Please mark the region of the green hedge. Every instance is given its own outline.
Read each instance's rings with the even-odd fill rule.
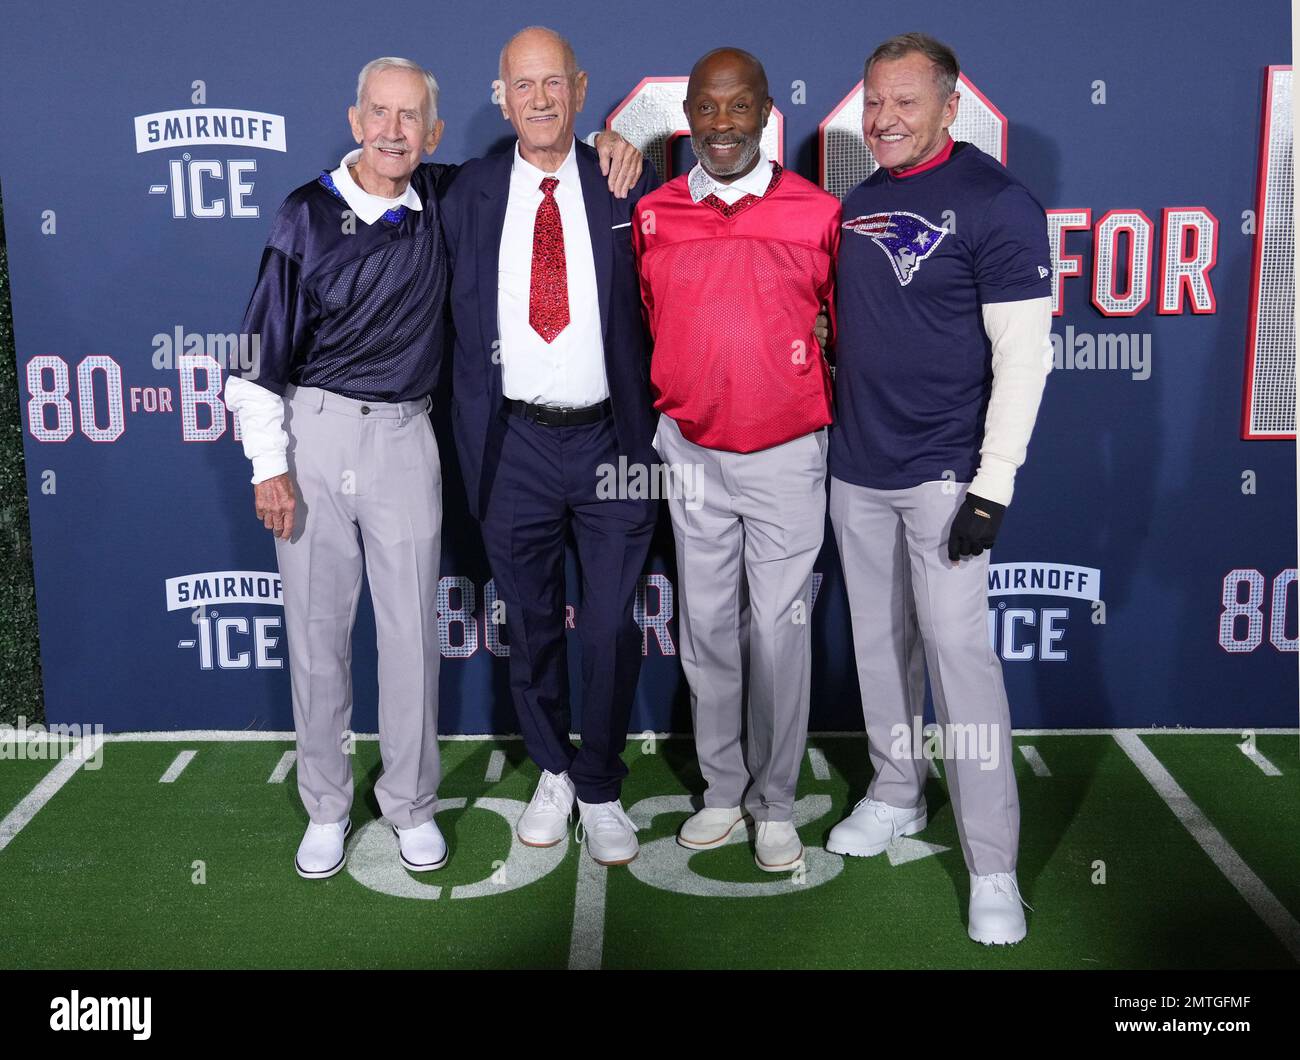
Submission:
[[[3,196],[0,192],[0,722],[14,723],[21,714],[29,721],[44,721],[44,706],[34,588],[19,395],[4,226]]]

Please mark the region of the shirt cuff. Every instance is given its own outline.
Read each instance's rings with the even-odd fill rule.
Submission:
[[[252,462],[253,476],[250,481],[254,484],[287,472],[287,457],[288,437],[282,426],[284,415],[284,399],[257,384],[236,376],[228,376],[225,384],[224,401],[231,412],[238,416],[245,456]]]
[[[1015,463],[993,454],[984,454],[977,472],[968,489],[969,493],[989,501],[1006,506],[1010,504],[1014,491],[1014,481],[1017,467]]]
[[[289,472],[286,454],[282,453],[268,453],[255,456],[252,459],[253,475],[250,482],[256,484]]]

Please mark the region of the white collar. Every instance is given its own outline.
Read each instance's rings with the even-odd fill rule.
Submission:
[[[689,173],[688,186],[693,201],[697,203],[719,189],[730,188],[762,198],[770,183],[772,174],[771,166],[760,146],[756,164],[746,175],[727,184],[716,181],[708,174],[698,162]]]
[[[372,225],[386,212],[399,206],[404,206],[413,211],[422,211],[422,203],[418,195],[409,183],[402,195],[387,199],[369,193],[352,178],[348,167],[356,163],[360,157],[362,150],[356,149],[345,155],[338,168],[331,173],[331,179],[351,210],[367,225]]]
[[[576,138],[575,138],[565,159],[554,173],[549,173],[528,162],[522,155],[516,140],[512,171],[512,178],[529,184],[536,190],[544,177],[553,176],[563,183],[567,182],[574,187],[579,186],[580,177],[576,160]]]

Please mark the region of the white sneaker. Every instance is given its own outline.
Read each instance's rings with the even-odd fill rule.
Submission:
[[[677,841],[681,846],[696,850],[712,849],[723,845],[728,841],[737,826],[743,825],[748,819],[740,807],[726,808],[715,808],[705,807],[686,820],[679,830]]]
[[[1021,906],[1033,909],[1021,898],[1015,872],[984,875],[970,874],[970,890],[968,932],[970,939],[986,945],[1006,945],[1018,943],[1027,935],[1026,921]]]
[[[871,856],[881,853],[897,837],[914,835],[927,827],[927,812],[924,800],[916,808],[906,809],[892,806],[870,798],[864,798],[857,803],[850,815],[832,828],[826,846],[827,851],[838,854],[856,856]]]
[[[449,854],[446,842],[435,822],[431,820],[404,830],[393,825],[393,830],[398,840],[399,855],[403,865],[412,872],[424,872],[439,869],[446,864]]]
[[[803,845],[791,821],[762,821],[757,824],[755,862],[760,869],[770,872],[791,872],[803,865]]]
[[[635,834],[638,828],[625,813],[619,800],[596,804],[588,804],[579,799],[577,803],[580,819],[577,831],[578,843],[585,843],[592,858],[600,864],[609,866],[625,864],[633,860],[639,852],[639,845]]]
[[[309,879],[321,879],[333,876],[342,869],[345,859],[344,842],[351,828],[350,820],[326,824],[309,823],[295,857],[295,868],[301,877]]]
[[[516,827],[518,838],[526,845],[536,847],[549,847],[558,843],[567,833],[576,793],[575,789],[566,772],[557,775],[544,770],[529,805],[521,816]]]

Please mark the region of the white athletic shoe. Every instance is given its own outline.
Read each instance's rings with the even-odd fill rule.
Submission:
[[[705,807],[686,820],[679,830],[677,841],[681,846],[695,850],[706,850],[724,845],[732,835],[736,827],[744,824],[748,819],[740,807],[726,808],[715,808]]]
[[[755,862],[759,868],[768,872],[791,872],[803,865],[803,845],[791,821],[762,821],[757,824],[756,837]]]
[[[854,856],[871,856],[881,853],[897,837],[914,835],[927,827],[927,810],[923,800],[917,807],[909,809],[900,808],[869,798],[864,798],[857,803],[850,815],[832,828],[825,848],[832,853]]]
[[[327,824],[309,823],[295,857],[295,868],[301,877],[309,879],[321,879],[333,876],[342,869],[345,859],[344,842],[351,828],[350,820]]]
[[[413,872],[433,871],[446,865],[449,854],[448,847],[437,825],[432,819],[419,825],[404,829],[393,826],[393,830],[398,840],[399,856],[404,867]]]
[[[1030,908],[1020,895],[1016,876],[1014,872],[985,875],[970,874],[970,890],[968,932],[970,939],[986,945],[1006,945],[1018,943],[1027,935],[1026,921],[1021,906]]]
[[[554,774],[544,770],[529,805],[521,816],[516,827],[518,838],[526,845],[536,847],[549,847],[558,843],[567,833],[576,793],[567,773]]]
[[[597,863],[608,866],[625,864],[633,860],[639,852],[639,845],[635,834],[638,828],[625,813],[619,801],[589,804],[577,799],[580,819],[576,835],[579,843],[585,842],[589,853]]]

